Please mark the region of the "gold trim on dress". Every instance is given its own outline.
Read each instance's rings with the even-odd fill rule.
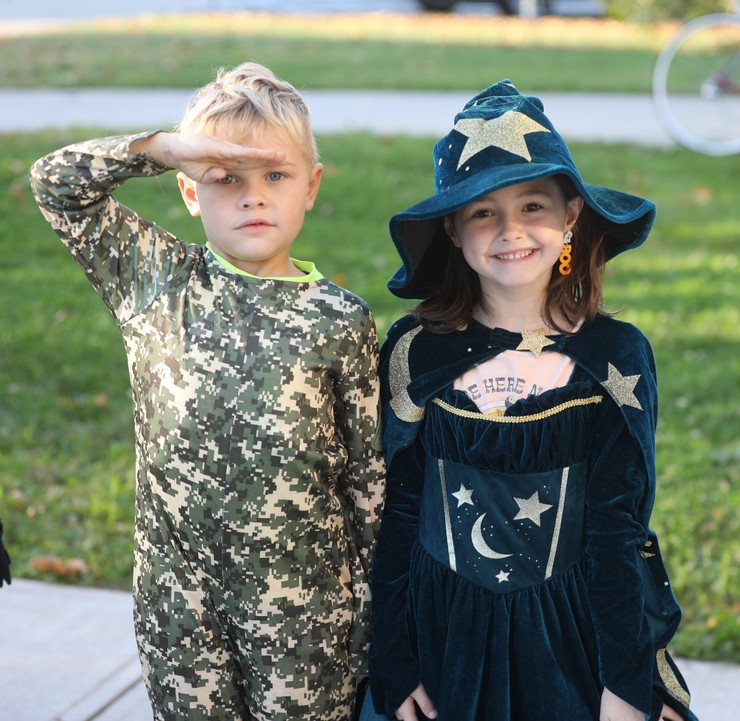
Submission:
[[[687,708],[690,706],[690,695],[684,687],[680,683],[673,669],[667,659],[667,651],[664,647],[657,650],[656,661],[658,672],[667,690],[671,695],[674,698]]]
[[[445,410],[455,415],[466,418],[501,423],[519,424],[546,419],[571,408],[585,406],[599,403],[604,399],[601,394],[586,398],[581,398],[568,401],[538,413],[522,416],[506,416],[503,411],[497,409],[487,413],[475,412],[457,408],[438,398],[434,398],[433,402]]]
[[[424,415],[424,408],[413,403],[408,392],[408,387],[411,382],[409,363],[409,357],[410,345],[418,333],[422,330],[422,326],[418,326],[402,336],[394,347],[389,360],[390,407],[399,419],[411,423],[416,422],[422,419]]]

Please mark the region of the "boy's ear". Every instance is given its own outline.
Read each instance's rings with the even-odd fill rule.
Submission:
[[[309,211],[313,209],[319,189],[323,171],[323,165],[320,163],[316,163],[312,168],[308,183],[305,211]]]
[[[178,185],[184,202],[188,210],[192,216],[200,216],[201,212],[197,192],[196,183],[190,178],[182,172],[178,172],[177,177]]]

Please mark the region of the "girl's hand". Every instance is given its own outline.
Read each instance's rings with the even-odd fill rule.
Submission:
[[[661,713],[661,721],[683,721],[682,716],[676,711],[668,706],[664,704]]]
[[[601,705],[599,721],[645,721],[645,714],[630,704],[614,694],[606,688],[604,688],[601,699]]]
[[[419,721],[415,709],[415,701],[426,718],[437,719],[437,713],[436,708],[427,694],[422,684],[420,684],[396,711],[396,718],[402,721]]]
[[[599,721],[644,721],[646,715],[605,688],[602,694],[601,705],[601,709]],[[683,721],[682,716],[673,709],[664,704],[660,716],[660,721]]]
[[[145,153],[156,162],[180,171],[196,182],[205,183],[213,183],[229,175],[229,169],[259,167],[282,162],[286,155],[281,151],[251,147],[237,144],[221,138],[196,134],[159,132],[151,136],[135,141],[131,148],[133,153]]]

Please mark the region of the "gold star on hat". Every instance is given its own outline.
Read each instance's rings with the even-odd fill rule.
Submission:
[[[641,376],[640,374],[629,376],[623,376],[616,367],[608,362],[608,378],[601,383],[607,390],[619,406],[626,405],[643,410],[641,405],[634,393],[634,389]]]
[[[515,350],[530,351],[537,357],[539,357],[543,348],[550,345],[554,345],[555,342],[546,337],[543,327],[535,330],[522,330],[522,340]]]
[[[531,161],[531,157],[524,136],[529,133],[540,132],[551,132],[548,128],[536,122],[526,114],[514,110],[510,110],[495,118],[487,120],[480,118],[461,119],[457,122],[454,129],[468,138],[460,156],[457,167],[458,169],[470,158],[489,147],[497,147]]]

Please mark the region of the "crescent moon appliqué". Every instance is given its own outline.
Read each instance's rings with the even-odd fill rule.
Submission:
[[[488,546],[482,534],[482,523],[486,514],[484,513],[476,521],[471,531],[471,539],[474,549],[482,556],[493,559],[502,559],[514,555],[510,553],[506,554],[497,552]]]

